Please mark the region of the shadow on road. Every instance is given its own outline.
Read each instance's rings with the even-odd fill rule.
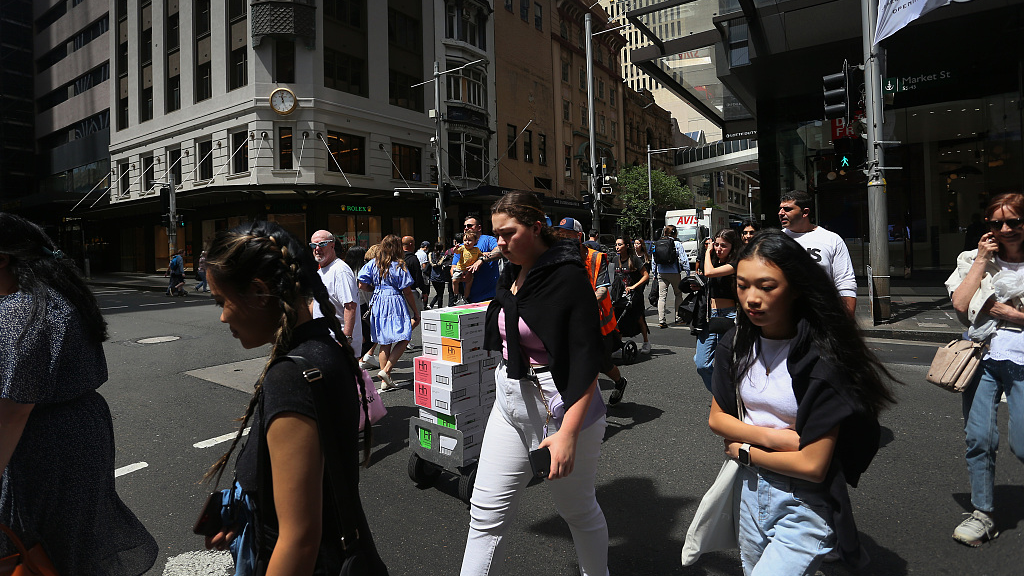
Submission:
[[[663,409],[652,406],[631,403],[626,400],[612,407],[608,407],[605,441],[607,441],[619,433],[653,421],[665,414]]]
[[[1024,518],[1024,486],[1008,485],[996,485],[994,491],[996,528],[1000,531],[1001,537],[1006,535],[1006,532],[1017,529]],[[952,496],[955,502],[962,507],[965,512],[974,512],[974,507],[971,503],[971,494],[967,493],[954,493]]]
[[[858,570],[843,562],[827,563],[822,565],[820,572],[826,576],[904,576],[908,574],[907,561],[894,552],[881,546],[870,537],[863,532],[859,532],[861,544],[871,561],[863,569]]]

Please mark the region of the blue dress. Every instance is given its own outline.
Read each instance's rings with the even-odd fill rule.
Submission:
[[[372,341],[382,345],[388,345],[411,339],[412,330],[410,310],[402,291],[413,285],[413,279],[409,272],[398,262],[392,262],[390,271],[382,279],[378,270],[376,258],[363,266],[358,275],[358,282],[375,286],[370,303]]]

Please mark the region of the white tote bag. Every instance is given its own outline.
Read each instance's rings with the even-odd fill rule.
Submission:
[[[740,463],[729,457],[724,463],[715,481],[700,502],[694,518],[687,532],[681,555],[682,566],[689,566],[695,563],[702,554],[715,551],[738,548],[738,526],[740,495]]]

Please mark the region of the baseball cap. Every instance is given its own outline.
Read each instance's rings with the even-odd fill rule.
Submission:
[[[567,217],[562,219],[555,227],[574,231],[578,233],[583,233],[583,228],[580,222],[570,217]]]
[[[427,247],[431,246],[431,243],[428,241],[424,241],[419,245],[422,247]]]

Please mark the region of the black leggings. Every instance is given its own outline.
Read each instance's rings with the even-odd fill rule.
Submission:
[[[429,305],[432,308],[443,306],[443,296],[447,282],[443,281],[431,282],[435,294]]]

